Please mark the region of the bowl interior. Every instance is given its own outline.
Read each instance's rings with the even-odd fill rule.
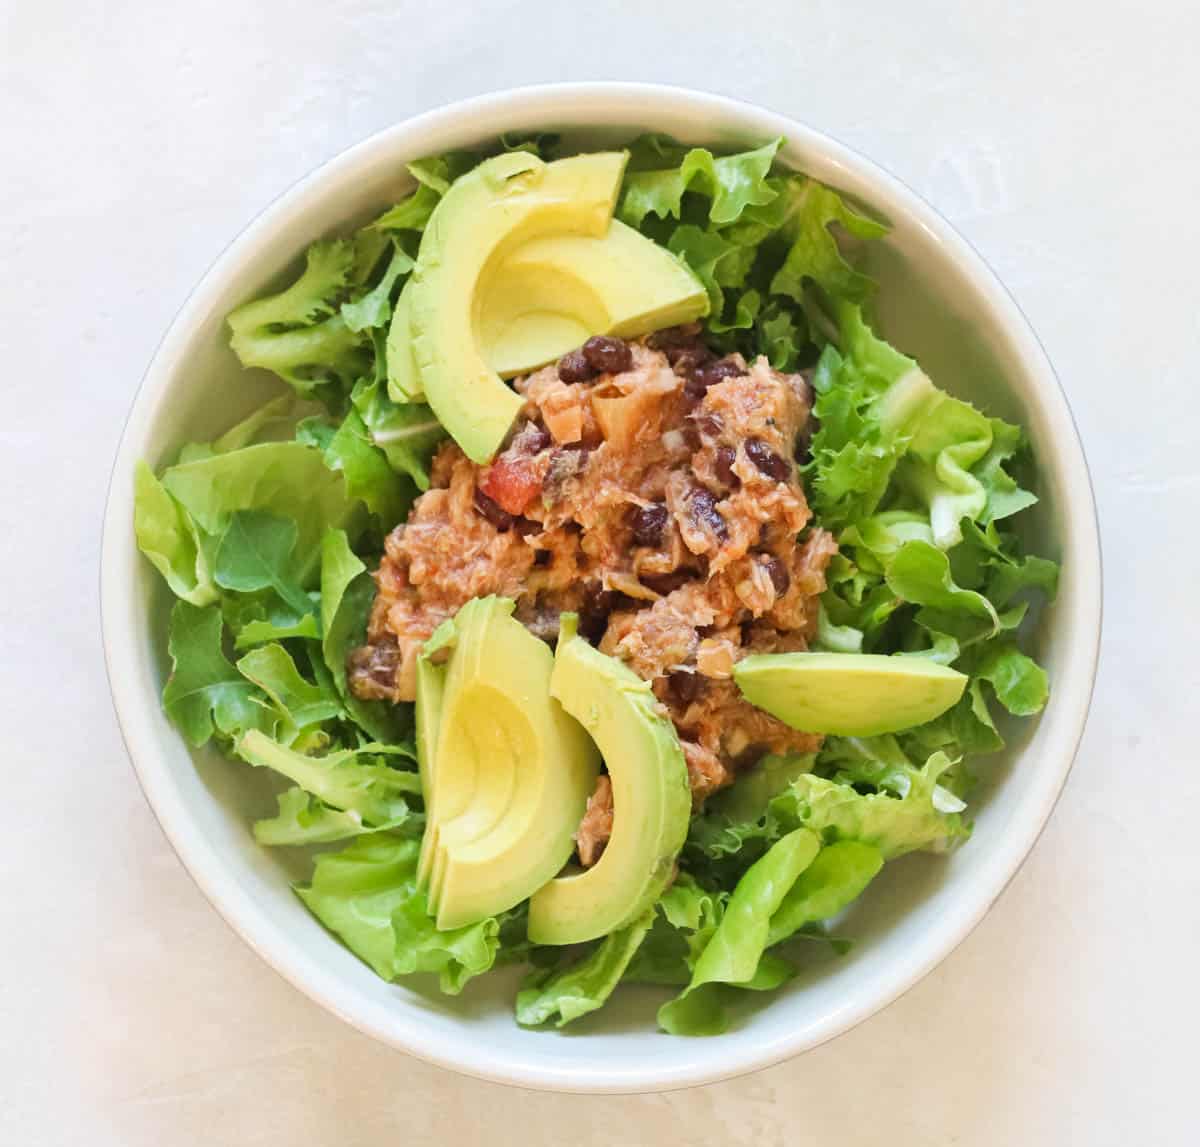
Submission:
[[[535,1087],[619,1091],[694,1084],[763,1065],[831,1037],[891,1000],[945,955],[981,917],[1032,844],[1064,780],[1086,713],[1099,633],[1099,568],[1091,498],[1077,436],[1049,366],[1015,306],[971,250],[907,190],[853,154],[787,120],[714,97],[631,85],[584,85],[510,93],[443,110],[383,133],[327,165],[272,206],[223,255],[187,304],[156,356],[131,416],[114,475],[102,556],[105,640],[118,716],[147,795],[185,863],[221,912],[264,957],[310,995],[365,1030],[414,1053],[474,1074]],[[841,927],[858,942],[849,955],[835,959],[814,943],[799,978],[776,998],[750,999],[733,1032],[716,1040],[679,1040],[654,1031],[653,1010],[662,995],[649,989],[622,990],[606,1008],[565,1033],[521,1031],[511,1017],[516,972],[476,980],[455,1000],[417,986],[386,984],[324,932],[289,889],[310,870],[305,854],[257,847],[247,825],[273,808],[271,778],[209,752],[190,753],[157,705],[167,668],[164,637],[169,594],[154,571],[136,555],[132,533],[132,467],[139,458],[162,465],[186,442],[211,438],[281,385],[241,369],[226,345],[222,322],[229,309],[284,275],[314,238],[340,230],[391,203],[409,187],[404,162],[432,152],[483,142],[506,129],[560,129],[583,146],[619,142],[650,128],[691,142],[735,146],[786,135],[781,161],[834,185],[892,224],[893,231],[872,256],[883,334],[920,360],[937,383],[1027,427],[1038,459],[1041,502],[1024,523],[1031,546],[1066,561],[1059,601],[1044,612],[1036,643],[1055,690],[1043,717],[1014,729],[1009,748],[986,764],[990,790],[978,807],[974,839],[951,857],[912,856],[890,864]]]

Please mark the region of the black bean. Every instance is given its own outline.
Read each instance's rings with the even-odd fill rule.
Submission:
[[[552,441],[551,436],[547,430],[533,422],[529,422],[522,430],[516,441],[522,451],[531,456],[539,453],[550,445]]]
[[[564,382],[571,383],[585,382],[595,377],[598,372],[585,355],[583,349],[577,349],[566,354],[559,360],[557,370],[559,379]]]
[[[749,438],[744,445],[745,452],[753,464],[764,474],[778,481],[785,481],[790,475],[791,469],[786,460],[776,453],[763,441],[757,438]]]
[[[550,550],[540,549],[536,549],[534,553],[534,566],[540,568],[549,566],[552,556]]]
[[[679,588],[689,580],[690,576],[686,571],[676,571],[668,573],[639,573],[638,578],[641,584],[659,594],[665,596]]]
[[[676,374],[682,377],[690,376],[696,369],[709,362],[715,357],[711,351],[701,343],[687,344],[667,348],[665,353],[669,363]]]
[[[582,353],[590,365],[598,372],[611,373],[619,373],[631,369],[633,360],[631,349],[623,339],[612,336],[593,336],[583,344]]]
[[[543,531],[543,526],[540,522],[521,516],[514,519],[514,527],[519,536],[524,538],[538,534]]]
[[[665,504],[657,502],[647,506],[639,507],[634,511],[632,525],[634,541],[639,545],[650,547],[660,545],[669,519],[669,513]]]
[[[714,470],[717,476],[726,486],[731,487],[737,485],[739,481],[737,474],[733,471],[733,466],[736,459],[736,453],[731,447],[721,446],[716,452],[714,463]]]
[[[593,582],[586,587],[583,600],[579,610],[579,632],[587,641],[596,642],[602,637],[607,627],[609,616],[617,602],[617,595],[612,592],[601,589],[598,583]]]
[[[497,503],[480,489],[476,488],[474,494],[474,508],[501,533],[506,532],[513,527],[514,518]]]
[[[718,437],[724,429],[724,424],[720,415],[714,412],[702,411],[692,417],[700,432],[714,438]]]
[[[672,691],[679,701],[685,705],[689,705],[698,699],[704,691],[707,683],[705,679],[701,674],[692,671],[680,670],[670,674],[669,681]]]
[[[661,329],[648,336],[647,343],[652,349],[667,351],[673,348],[687,346],[702,345],[702,330],[698,322]]]
[[[726,522],[716,507],[717,500],[713,494],[704,488],[698,488],[693,491],[689,500],[690,512],[697,523],[707,525],[719,539],[724,540],[728,538],[728,531]]]
[[[702,395],[712,386],[727,379],[742,376],[748,372],[733,359],[728,357],[711,362],[706,362],[696,367],[687,380],[684,387],[685,393],[694,396]]]
[[[791,583],[790,575],[783,561],[776,557],[770,557],[764,564],[767,573],[778,596],[783,596],[787,591]]]

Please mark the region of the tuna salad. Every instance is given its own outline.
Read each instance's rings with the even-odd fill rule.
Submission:
[[[970,375],[934,379],[875,329],[870,251],[888,225],[780,160],[781,139],[728,155],[651,134],[607,152],[573,151],[556,137],[504,138],[491,147],[416,160],[397,175],[398,199],[364,227],[314,241],[273,292],[245,302],[228,316],[230,347],[245,368],[276,375],[281,392],[210,442],[185,444],[170,466],[138,469],[135,508],[137,543],[172,595],[162,706],[187,742],[279,780],[252,831],[262,846],[301,848],[311,876],[295,892],[326,929],[387,981],[430,975],[450,995],[501,964],[524,965],[515,1019],[528,1028],[586,1021],[625,982],[659,986],[658,1028],[679,1036],[717,1035],[736,1023],[748,994],[781,989],[822,949],[836,955],[853,942],[855,909],[884,865],[907,853],[969,847],[972,809],[987,796],[988,755],[1004,747],[1002,714],[1033,719],[1049,698],[1047,674],[1023,649],[1059,574],[1054,561],[1026,552],[1010,520],[1037,500],[1024,431],[970,404]]]

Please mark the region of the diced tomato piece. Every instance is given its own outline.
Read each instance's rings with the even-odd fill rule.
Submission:
[[[480,487],[483,492],[510,514],[522,515],[526,508],[541,492],[545,467],[535,459],[502,455],[484,474]]]

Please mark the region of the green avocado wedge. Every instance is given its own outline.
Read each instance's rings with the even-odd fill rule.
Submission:
[[[567,861],[599,767],[598,751],[579,724],[551,697],[550,682],[555,660],[549,648],[512,616],[513,601],[492,596],[467,603],[455,618],[455,638],[443,689],[430,778],[426,834],[428,898],[439,929],[448,932],[509,910],[554,877]],[[421,704],[422,679],[418,677],[418,722],[422,721]],[[429,738],[418,734],[419,751],[428,747]],[[439,671],[429,664],[423,672]]]
[[[627,152],[590,153],[548,163],[527,152],[511,152],[490,158],[454,182],[435,208],[424,233],[400,321],[407,310],[413,358],[426,399],[442,425],[475,463],[488,462],[506,437],[523,402],[486,361],[475,328],[487,275],[515,248],[533,237],[563,234],[602,236],[608,230],[627,159]],[[393,345],[404,341],[398,332]]]
[[[671,880],[678,854],[686,837],[691,810],[691,798],[685,761],[675,728],[654,697],[650,685],[620,661],[600,653],[575,633],[576,618],[564,614],[551,681],[551,694],[592,736],[605,760],[613,788],[613,832],[599,861],[588,870],[556,878],[534,894],[529,904],[528,937],[535,944],[568,945],[598,938],[629,924],[653,904]]]
[[[504,378],[512,377],[550,363],[595,335],[613,334],[628,338],[701,318],[710,310],[707,290],[686,265],[669,251],[615,219],[603,236],[559,235],[533,239],[514,250],[490,277],[484,290],[478,331],[486,360]]]
[[[969,679],[963,674],[920,657],[816,652],[749,655],[734,666],[734,680],[747,700],[794,728],[810,732],[849,736],[870,736],[901,731],[933,720],[959,701]]]

